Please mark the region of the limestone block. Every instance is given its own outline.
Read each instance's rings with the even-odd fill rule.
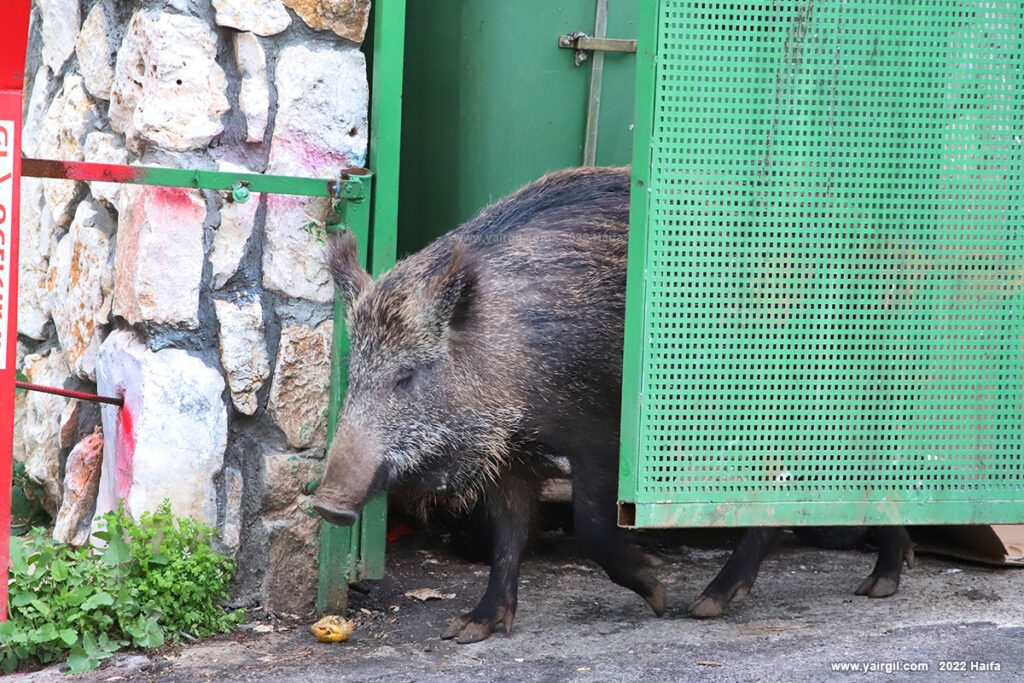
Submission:
[[[75,46],[75,51],[78,58],[79,70],[84,80],[85,88],[95,97],[109,101],[114,78],[114,64],[119,45],[119,33],[113,9],[109,0],[102,0],[93,6],[82,25]]]
[[[252,193],[246,203],[225,201],[220,210],[220,223],[214,236],[209,258],[211,264],[213,289],[220,289],[236,272],[244,254],[255,225],[256,217],[260,202],[260,193]],[[249,169],[221,161],[218,165],[218,170],[228,172],[234,171],[244,173],[252,173]]]
[[[22,151],[24,156],[36,158],[42,122],[48,108],[50,95],[55,83],[50,68],[44,65],[37,70],[29,97],[22,132]]]
[[[360,44],[365,36],[371,4],[370,0],[284,0],[285,4],[299,15],[308,26],[317,29],[329,30],[342,37]]]
[[[173,514],[190,517],[211,526],[217,523],[216,489],[214,479],[222,469],[227,439],[227,410],[222,398],[224,381],[220,373],[181,349],[148,350],[130,331],[115,331],[110,334],[101,346],[97,367],[97,383],[99,394],[124,397],[124,407],[104,406],[102,410],[103,432],[106,436],[96,512],[97,516],[116,508],[120,499],[126,499],[128,510],[135,516],[156,509],[164,499],[170,499]]]
[[[100,113],[89,99],[84,87],[83,79],[78,74],[69,74],[64,80],[60,91],[51,103],[43,120],[37,152],[41,158],[80,161],[84,160],[84,143],[87,134],[98,127],[100,120]],[[73,204],[84,190],[84,184],[79,181],[63,180],[48,180],[44,185],[44,196],[55,222],[61,226],[67,226],[73,215]]]
[[[216,36],[206,24],[198,19],[183,15],[140,9],[132,17],[117,56],[109,113],[111,128],[125,135],[128,146],[138,152],[147,142],[172,151],[185,151],[207,146],[212,139],[223,131],[222,115],[229,111],[225,74],[215,60],[217,48]]]
[[[270,99],[267,81],[266,60],[264,51],[257,37],[252,33],[236,33],[234,37],[236,63],[242,78],[239,94],[239,105],[245,117],[247,130],[247,142],[262,143],[267,125]]]
[[[225,502],[224,521],[220,534],[220,540],[229,555],[234,555],[239,549],[241,537],[244,483],[243,476],[237,468],[227,466],[224,471]]]
[[[81,21],[79,2],[64,0],[35,0],[41,16],[42,54],[43,63],[55,73],[59,73],[73,52]]]
[[[213,5],[216,11],[216,22],[220,25],[254,33],[263,36],[274,35],[283,31],[291,25],[291,18],[280,0],[213,0]]]
[[[38,392],[27,392],[25,400],[25,414],[22,433],[26,471],[29,477],[43,486],[45,493],[44,506],[52,513],[56,512],[60,499],[59,458],[59,435],[62,413],[69,399],[54,395]],[[43,354],[30,354],[23,359],[22,371],[30,383],[53,387],[62,388],[70,377],[70,373],[65,356],[59,349],[53,348]]]
[[[269,454],[264,461],[264,493],[261,508],[269,541],[269,555],[264,583],[265,608],[273,612],[303,617],[313,610],[316,597],[316,585],[310,578],[317,575],[318,532],[320,525],[311,508],[312,497],[304,492],[304,487],[322,473],[323,463],[308,453],[281,452]]]
[[[50,213],[43,200],[43,180],[24,176],[21,185],[21,199],[19,259],[18,267],[19,281],[17,325],[19,334],[38,340],[46,339],[50,315],[48,299],[46,293],[49,254],[56,244],[59,227],[51,220]]]
[[[198,327],[199,293],[205,256],[203,245],[203,224],[206,214],[205,203],[197,191],[178,188],[147,186],[126,186],[123,190],[118,222],[113,291],[113,312],[132,323],[150,322],[194,329]]]
[[[271,416],[284,432],[290,446],[297,448],[325,447],[330,377],[330,353],[334,321],[328,320],[314,327],[305,325],[289,326],[282,329],[268,406]]]
[[[262,307],[258,298],[250,301],[241,300],[237,301],[213,300],[219,328],[220,351],[222,364],[228,376],[228,383],[234,405],[241,412],[248,415],[254,414],[257,408],[257,393],[271,373],[265,339]]]
[[[114,222],[104,209],[94,202],[88,200],[80,203],[70,230],[59,242],[50,261],[47,285],[48,302],[60,343],[73,373],[82,378],[95,380],[95,366],[100,340],[100,327],[107,323],[113,279],[113,256],[110,242],[105,231],[96,226]]]
[[[76,445],[68,456],[64,481],[64,496],[56,518],[53,533],[55,539],[78,546],[84,545],[89,539],[92,519],[95,511],[103,454],[103,437],[98,425],[91,434]]]

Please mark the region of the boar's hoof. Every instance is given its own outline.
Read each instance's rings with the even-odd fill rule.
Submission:
[[[737,582],[723,590],[718,590],[713,582],[690,607],[690,615],[697,618],[716,618],[722,615],[727,605],[731,602],[742,598],[748,594],[752,586],[752,579],[750,582],[744,581]]]
[[[357,513],[347,509],[340,509],[325,503],[314,503],[313,508],[317,514],[330,523],[339,526],[352,526],[355,522],[357,518]]]
[[[879,576],[872,574],[859,585],[855,592],[856,595],[866,596],[874,598],[888,597],[894,594],[898,591],[899,583],[899,576],[894,577],[888,576]]]
[[[664,585],[657,581],[651,594],[643,598],[651,608],[656,616],[660,617],[664,614],[666,606],[666,591]]]
[[[691,616],[698,618],[716,618],[721,616],[724,611],[726,602],[719,598],[702,595],[697,601],[692,604],[689,611]]]
[[[463,644],[477,642],[487,639],[496,627],[501,626],[505,629],[506,634],[511,634],[514,612],[505,608],[499,608],[494,615],[490,617],[479,615],[476,610],[452,620],[441,636],[442,639],[454,639],[458,643]]]

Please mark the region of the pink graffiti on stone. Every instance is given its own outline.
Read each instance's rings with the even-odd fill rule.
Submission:
[[[116,456],[116,481],[119,498],[127,500],[133,481],[133,461],[135,446],[135,437],[132,413],[126,401],[120,412],[120,419],[118,425]]]

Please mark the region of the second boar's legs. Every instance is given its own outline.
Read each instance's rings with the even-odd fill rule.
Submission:
[[[441,635],[444,640],[453,638],[459,643],[469,643],[484,640],[500,625],[510,635],[515,616],[521,556],[527,540],[531,519],[537,505],[537,493],[540,487],[539,477],[525,469],[515,465],[485,492],[485,502],[492,530],[491,568],[486,592],[473,610],[453,620]]]
[[[689,609],[692,616],[704,618],[720,616],[728,603],[732,600],[746,595],[756,580],[760,566],[771,542],[782,530],[768,527],[755,527],[747,530],[725,565]]]
[[[769,544],[781,530],[773,528],[749,528],[725,565],[690,608],[691,615],[698,617],[719,617],[729,602],[745,595],[753,585]],[[855,594],[878,598],[895,594],[899,586],[903,562],[911,566],[914,558],[910,537],[904,526],[877,526],[872,528],[878,548],[878,555],[874,569],[856,590]]]

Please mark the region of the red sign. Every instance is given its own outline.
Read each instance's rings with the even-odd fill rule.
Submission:
[[[20,169],[20,137],[21,93],[0,91],[0,620],[6,620],[9,554],[11,487],[14,416],[14,397],[16,337],[17,333],[16,316],[17,269]]]
[[[14,387],[16,368],[16,314],[21,154],[21,128],[23,75],[31,0],[0,0],[0,78],[0,621],[6,620],[8,603],[7,593],[9,561],[11,487],[14,416]]]

